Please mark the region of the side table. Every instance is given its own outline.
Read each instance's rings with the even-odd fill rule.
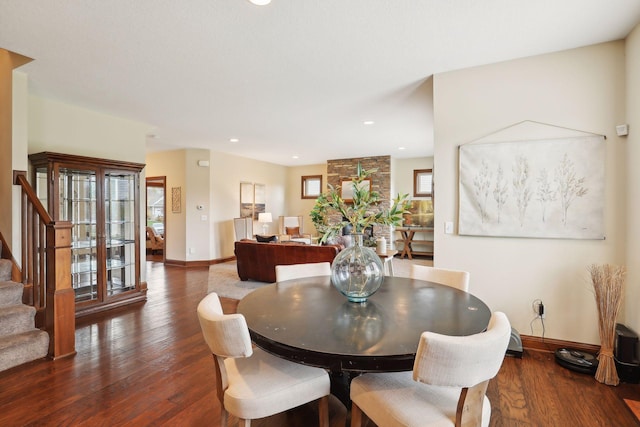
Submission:
[[[393,258],[398,252],[397,250],[387,249],[386,254],[381,254],[377,253],[383,262],[383,266],[385,275],[394,276],[393,263]]]

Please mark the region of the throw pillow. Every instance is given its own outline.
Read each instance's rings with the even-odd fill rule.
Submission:
[[[292,236],[299,236],[299,228],[301,227],[285,227],[286,234]]]
[[[277,236],[274,235],[270,236],[264,236],[256,235],[256,239],[258,242],[267,243],[273,242],[277,242]]]

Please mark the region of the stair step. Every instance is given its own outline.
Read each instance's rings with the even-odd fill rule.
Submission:
[[[33,328],[22,333],[0,338],[0,372],[22,364],[45,357],[48,351],[49,337],[46,332],[38,329]]]
[[[23,284],[11,281],[0,281],[0,307],[11,305],[21,304],[22,300],[23,288],[24,288]]]
[[[12,277],[11,274],[13,265],[11,261],[7,259],[0,258],[0,281],[10,281]]]
[[[14,305],[2,307],[0,309],[0,337],[3,337],[28,331],[34,328],[34,321],[36,310],[35,308],[27,305],[20,304],[18,305]]]

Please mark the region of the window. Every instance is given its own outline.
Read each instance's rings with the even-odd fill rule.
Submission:
[[[321,195],[322,191],[322,175],[314,175],[312,176],[302,176],[301,183],[301,199],[314,199]]]
[[[432,169],[419,169],[414,171],[414,197],[432,197],[433,193],[433,176]]]

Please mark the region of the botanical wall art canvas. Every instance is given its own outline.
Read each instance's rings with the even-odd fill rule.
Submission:
[[[605,149],[604,136],[591,135],[568,138],[492,143],[472,143],[461,146],[459,152],[459,233],[465,235],[552,238],[604,239],[603,215],[604,197],[604,163]]]

